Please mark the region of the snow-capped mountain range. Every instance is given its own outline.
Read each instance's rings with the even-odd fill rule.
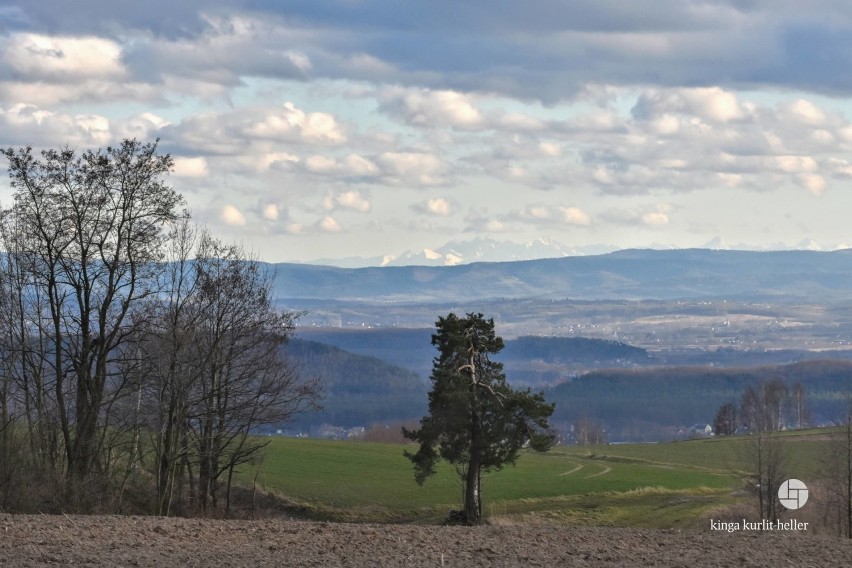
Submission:
[[[310,264],[349,268],[392,266],[452,266],[477,262],[505,262],[576,256],[587,256],[604,254],[620,250],[620,247],[599,244],[577,247],[571,247],[552,238],[546,237],[523,243],[496,240],[479,237],[470,240],[460,241],[451,241],[439,247],[416,250],[407,250],[401,253],[374,257],[352,257],[331,259],[327,258],[314,260],[303,264]],[[827,244],[808,239],[803,240],[791,246],[783,243],[777,243],[763,247],[755,247],[742,244],[729,244],[720,237],[715,237],[698,248],[717,250],[785,251],[794,250],[831,251],[850,248],[850,244],[842,243]],[[662,244],[653,244],[645,248],[660,250],[672,250],[679,247]]]
[[[551,238],[541,238],[525,243],[518,243],[507,241],[497,241],[485,238],[476,238],[468,241],[452,241],[435,249],[426,248],[418,251],[406,251],[400,255],[384,258],[383,266],[451,266],[476,262],[504,262],[545,258],[558,258],[568,256],[582,256],[590,254],[599,254],[614,251],[614,247],[601,246],[572,248]]]
[[[617,250],[617,246],[595,245],[583,247],[570,247],[552,238],[541,238],[524,243],[501,241],[480,237],[464,241],[452,241],[438,247],[415,250],[407,250],[401,253],[369,258],[357,257],[333,259],[319,259],[310,263],[347,268],[378,266],[452,266],[477,262],[502,262],[603,254]]]

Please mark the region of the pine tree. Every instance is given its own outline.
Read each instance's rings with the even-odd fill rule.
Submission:
[[[486,320],[483,315],[470,313],[463,319],[452,313],[437,321],[437,333],[432,336],[432,344],[438,348],[439,354],[434,360],[429,397],[429,414],[422,419],[420,430],[403,430],[404,435],[421,445],[416,453],[404,452],[414,465],[416,481],[421,484],[434,473],[437,462],[442,458],[455,466],[464,481],[464,517],[467,524],[478,524],[482,519],[481,471],[499,470],[507,464],[514,464],[522,448],[527,445],[537,451],[545,451],[555,443],[547,422],[555,406],[546,402],[542,394],[514,390],[507,384],[502,364],[490,359],[504,347],[502,339],[495,335],[493,318]]]

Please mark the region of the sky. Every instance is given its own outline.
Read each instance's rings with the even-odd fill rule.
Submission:
[[[270,262],[395,255],[477,238],[523,243],[545,238],[573,248],[698,247],[765,249],[798,248],[837,249],[852,244],[852,4],[846,0],[695,0],[453,1],[289,0],[152,0],[130,3],[99,0],[7,0],[0,8],[0,147],[98,149],[131,137],[158,142],[176,161],[168,182],[184,195],[195,220],[223,239],[238,242]],[[12,194],[5,174],[0,181],[0,203],[9,204]]]

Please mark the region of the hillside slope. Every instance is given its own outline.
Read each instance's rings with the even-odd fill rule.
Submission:
[[[307,378],[318,378],[322,383],[325,393],[322,411],[300,415],[292,426],[294,430],[311,431],[325,423],[347,428],[358,426],[368,426],[372,423],[420,418],[426,410],[427,382],[414,372],[385,362],[374,357],[354,354],[330,345],[301,339],[293,339],[285,345],[285,353],[295,365],[298,373]]]

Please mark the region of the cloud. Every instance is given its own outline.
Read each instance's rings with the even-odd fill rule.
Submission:
[[[328,175],[336,177],[369,178],[378,177],[382,173],[380,169],[372,159],[353,153],[339,159],[328,155],[313,155],[306,158],[304,164],[305,169],[311,173]]]
[[[99,147],[107,144],[113,139],[110,120],[102,115],[88,114],[72,114],[47,110],[34,105],[16,104],[6,107],[0,106],[0,144],[13,146],[20,145],[28,145],[46,147],[60,143],[83,147]]]
[[[271,203],[264,206],[262,210],[262,217],[269,221],[278,221],[280,214],[280,209],[278,205],[273,203]]]
[[[587,226],[591,225],[591,217],[584,211],[575,207],[559,207],[562,214],[563,220],[567,225]]]
[[[269,113],[246,125],[243,129],[245,135],[262,139],[283,140],[301,139],[307,142],[316,143],[329,143],[336,144],[346,141],[346,136],[332,114],[321,112],[306,113],[292,103],[287,101],[278,112]]]
[[[379,93],[380,109],[414,126],[435,127],[445,126],[454,128],[476,130],[484,124],[484,117],[474,105],[470,96],[459,92],[444,90],[389,88]]]
[[[205,157],[178,157],[174,159],[174,175],[178,177],[191,178],[202,178],[208,175],[208,165]]]
[[[661,203],[651,206],[644,206],[633,209],[612,209],[601,214],[601,218],[607,222],[615,224],[651,227],[662,227],[668,225],[671,219],[670,215],[673,210],[672,205],[665,203]]]
[[[433,154],[424,152],[385,152],[377,156],[376,162],[380,165],[387,182],[396,185],[421,185],[425,186],[440,185],[447,182],[443,175],[445,167],[441,159]]]
[[[371,205],[370,201],[361,195],[359,191],[352,190],[333,196],[326,196],[323,200],[323,207],[328,210],[343,209],[355,211],[363,213],[368,213],[371,209]]]
[[[805,99],[798,99],[787,105],[784,109],[789,115],[791,119],[799,121],[809,125],[820,125],[826,120],[827,114],[815,104]]]
[[[574,206],[566,206],[538,203],[529,205],[522,209],[515,210],[505,215],[504,219],[540,227],[546,226],[556,228],[568,226],[586,227],[592,224],[591,216],[581,208]]]
[[[337,233],[343,230],[341,225],[333,218],[328,215],[317,222],[316,227],[319,231],[327,233]]]
[[[841,0],[828,0],[806,10],[794,2],[709,3],[698,0],[639,0],[632,2],[542,2],[533,10],[502,0],[487,4],[400,4],[390,13],[382,2],[333,1],[319,8],[313,3],[254,3],[189,0],[178,4],[161,0],[107,11],[95,0],[79,1],[71,11],[60,1],[18,2],[4,12],[15,33],[43,36],[94,38],[119,44],[126,67],[141,82],[173,85],[197,93],[196,82],[222,86],[226,97],[246,76],[304,81],[314,79],[373,81],[406,89],[453,93],[496,93],[521,100],[539,100],[551,104],[587,96],[589,83],[633,87],[641,85],[790,89],[835,94],[852,93],[852,61],[844,55],[852,48],[852,13]],[[419,100],[414,95],[407,117],[429,116],[443,101]],[[477,113],[437,115],[453,127],[476,125]],[[717,99],[723,105],[706,109],[719,118],[727,116],[736,109]],[[400,21],[417,24],[399,27]],[[167,20],[156,15],[169,12]]]
[[[643,223],[648,226],[661,226],[669,224],[669,217],[668,212],[662,211],[654,211],[643,214],[641,218]]]
[[[71,11],[55,0],[16,1],[0,11],[0,145],[99,148],[125,137],[162,140],[159,147],[175,156],[175,183],[191,189],[190,204],[211,219],[271,235],[276,231],[307,235],[342,231],[354,235],[368,225],[350,226],[345,215],[377,209],[399,215],[398,236],[406,226],[436,232],[436,219],[465,217],[468,231],[526,233],[550,229],[588,236],[624,226],[679,230],[697,193],[723,192],[778,212],[783,198],[836,200],[852,175],[852,127],[843,97],[852,93],[852,9],[838,0],[827,0],[815,8],[794,3],[675,0],[544,2],[534,10],[502,0],[492,4],[404,4],[390,11],[380,2],[256,3],[190,0],[171,6],[158,0],[104,11],[96,0],[83,0]],[[798,215],[807,209],[787,200]],[[762,216],[764,226],[783,224]],[[169,22],[155,16],[169,9]],[[290,212],[311,215],[291,220]]]
[[[228,204],[221,208],[220,219],[227,225],[237,227],[246,225],[246,218],[242,212],[235,205]]]
[[[433,216],[442,217],[450,216],[454,212],[455,206],[451,201],[441,197],[437,198],[432,198],[411,206],[411,209],[416,212]]]
[[[45,80],[76,83],[88,79],[119,79],[125,77],[126,71],[121,61],[122,49],[118,42],[96,37],[67,37],[25,33],[10,35],[2,51],[2,60],[18,77],[31,81]]]
[[[472,208],[466,215],[464,220],[466,224],[463,230],[466,233],[498,233],[509,232],[511,228],[506,221],[508,216],[492,215],[486,208]]]
[[[798,176],[799,183],[812,194],[816,196],[819,196],[823,194],[826,186],[826,182],[823,176],[816,174],[802,174]]]
[[[646,91],[640,97],[632,111],[634,116],[641,119],[658,121],[662,119],[672,122],[675,118],[671,113],[683,114],[714,122],[729,122],[742,118],[746,115],[746,111],[739,102],[735,94],[717,87],[706,88],[684,88]]]
[[[335,146],[344,143],[347,139],[345,132],[335,117],[327,112],[307,112],[288,102],[278,107],[246,107],[227,112],[205,112],[189,116],[177,124],[164,127],[161,133],[188,151],[212,154],[233,155],[249,154],[262,149],[268,155],[274,148],[277,155],[282,156],[281,146],[311,145],[316,146]]]

